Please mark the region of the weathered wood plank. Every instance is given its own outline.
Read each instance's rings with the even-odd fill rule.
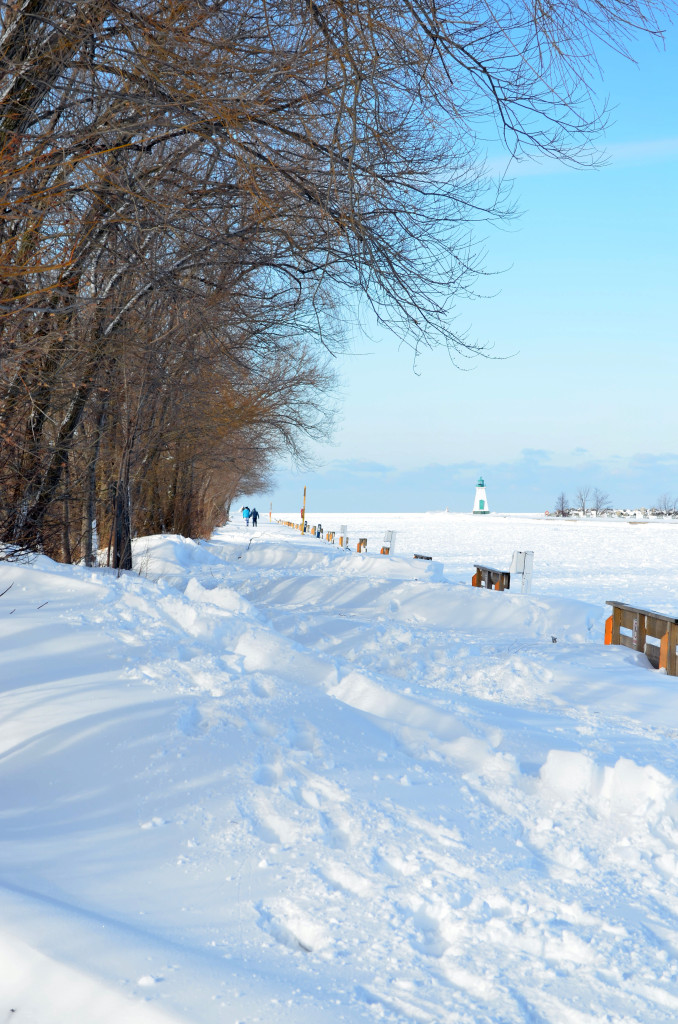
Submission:
[[[678,641],[678,627],[674,624],[670,624],[669,629],[667,634],[668,638],[667,662],[666,667],[667,674],[672,675],[678,675],[678,659],[676,653],[676,648]]]
[[[646,631],[649,636],[660,640],[668,631],[671,624],[670,621],[656,618],[654,615],[646,615]]]
[[[478,564],[473,564],[476,571],[472,579],[472,586],[484,586],[489,589],[501,590],[501,591],[510,589],[510,571],[495,568]]]
[[[604,603],[610,606],[622,610],[627,610],[634,613],[641,612],[647,616],[651,616],[659,620],[668,622],[678,624],[678,617],[651,610],[638,608],[622,602],[609,600]]]
[[[656,668],[664,668],[669,675],[678,675],[678,655],[676,650],[678,643],[678,621],[675,617],[639,609],[624,603],[608,601],[605,603],[612,607],[612,614],[605,623],[605,643],[618,645],[644,652],[652,665]],[[659,644],[647,642],[648,635],[652,640],[660,640]]]
[[[620,625],[622,628],[632,630],[635,617],[637,613],[636,609],[625,607],[619,609],[620,615]]]

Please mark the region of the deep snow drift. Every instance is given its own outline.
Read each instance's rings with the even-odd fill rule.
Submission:
[[[1,564],[0,629],[0,1023],[75,1024],[420,1022],[453,1024],[667,1024],[678,1018],[678,680],[650,669],[642,654],[601,644],[607,597],[674,612],[678,526],[605,522],[559,523],[535,517],[355,516],[316,516],[328,530],[346,522],[352,540],[367,535],[369,555],[357,555],[262,520],[257,531],[236,522],[205,544],[165,536],[137,542],[138,576],[63,567],[40,558],[31,565]],[[476,590],[469,585],[474,560],[507,567],[514,547],[535,550],[532,596]],[[376,556],[385,528],[398,530],[396,557]],[[433,563],[412,560],[414,550],[435,556]]]

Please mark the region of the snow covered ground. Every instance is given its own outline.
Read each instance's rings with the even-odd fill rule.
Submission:
[[[60,566],[40,557],[31,565],[1,564],[0,631],[0,1024],[210,1024],[388,1022],[422,1024],[669,1024],[678,1016],[678,680],[652,670],[640,653],[602,645],[606,598],[677,613],[678,527],[670,523],[564,522],[526,516],[352,515],[310,515],[330,530],[346,523],[351,541],[368,536],[366,557],[261,520],[257,531],[236,522],[201,544],[168,535],[137,542],[138,576]],[[507,567],[515,547],[536,552],[532,595],[471,588],[474,561]],[[395,558],[374,555],[387,528],[398,531]],[[431,563],[412,559],[414,552],[435,556]]]

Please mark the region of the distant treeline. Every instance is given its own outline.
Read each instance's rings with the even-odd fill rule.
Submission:
[[[575,496],[575,503],[571,505],[565,492],[561,492],[557,497],[553,513],[558,516],[565,516],[595,512],[597,515],[614,513],[619,515],[632,514],[637,511],[647,514],[659,516],[673,516],[678,515],[678,498],[673,498],[667,493],[662,494],[653,506],[629,509],[625,508],[614,508],[611,503],[609,495],[597,488],[591,488],[587,486],[578,489]]]
[[[461,358],[478,350],[453,328],[452,298],[468,289],[481,268],[469,233],[472,222],[510,213],[502,188],[488,181],[479,165],[488,128],[494,121],[510,154],[532,152],[580,163],[601,123],[587,87],[597,63],[592,40],[608,39],[619,49],[634,31],[657,31],[655,18],[673,5],[634,0],[574,4],[488,3],[483,0],[193,0],[13,0],[0,5],[0,536],[4,551],[41,550],[58,559],[93,564],[99,547],[115,567],[131,566],[131,536],[165,530],[203,537],[223,520],[236,496],[264,488],[269,470],[285,452],[302,457],[306,441],[328,436],[334,411],[330,357],[342,347],[348,310],[366,298],[375,317],[414,347],[443,344]]]

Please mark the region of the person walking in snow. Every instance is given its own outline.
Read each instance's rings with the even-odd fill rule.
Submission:
[[[251,512],[248,506],[244,506],[242,510],[242,515],[246,526],[249,526],[250,516],[251,516]]]
[[[254,527],[256,527],[258,522],[259,514],[258,510],[254,507],[251,511],[251,519]]]

